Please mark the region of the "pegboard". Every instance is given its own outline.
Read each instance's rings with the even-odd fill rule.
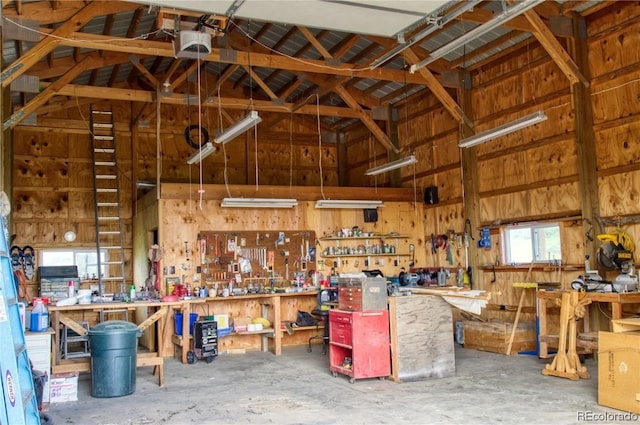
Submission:
[[[305,284],[310,282],[310,272],[315,270],[316,258],[316,240],[315,231],[308,230],[296,231],[233,231],[202,231],[199,237],[200,251],[203,256],[202,261],[202,272],[207,280],[222,281],[234,278],[238,281],[246,282],[250,278],[275,278],[279,281],[294,281],[304,279]]]

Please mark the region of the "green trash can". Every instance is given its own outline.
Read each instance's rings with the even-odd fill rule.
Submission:
[[[101,323],[88,330],[91,355],[91,378],[92,382],[91,395],[98,398],[118,397],[132,394],[135,390],[136,374],[137,340],[142,334],[135,324],[125,321],[114,320]]]

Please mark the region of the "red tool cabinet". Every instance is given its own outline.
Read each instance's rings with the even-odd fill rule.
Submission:
[[[389,318],[387,310],[349,311],[335,309],[329,311],[330,339],[329,343],[330,369],[334,377],[339,373],[350,377],[350,382],[354,383],[356,379],[369,378],[383,378],[389,376],[391,372],[389,329]]]

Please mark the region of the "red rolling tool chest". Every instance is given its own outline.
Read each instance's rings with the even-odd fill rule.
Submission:
[[[330,369],[334,377],[339,373],[350,377],[350,382],[354,383],[356,379],[371,378],[383,378],[389,376],[391,372],[388,310],[350,311],[335,309],[329,312],[330,339],[329,343]]]

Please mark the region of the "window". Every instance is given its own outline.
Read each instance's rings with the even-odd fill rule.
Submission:
[[[516,225],[505,228],[503,233],[505,252],[505,259],[507,264],[517,264],[556,261],[562,258],[561,252],[560,227],[557,223],[546,223],[542,224],[532,224]]]
[[[77,249],[55,250],[40,250],[40,266],[65,266],[73,265],[77,266],[79,278],[85,279],[98,278],[98,267],[97,254],[96,250],[88,249]],[[103,263],[107,260],[106,251],[101,251],[100,256],[101,262]],[[102,272],[103,276],[107,276],[106,267],[102,264]]]

